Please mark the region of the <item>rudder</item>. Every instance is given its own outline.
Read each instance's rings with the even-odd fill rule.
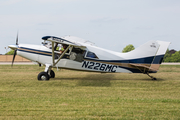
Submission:
[[[152,62],[150,69],[154,69],[154,70],[158,71],[161,63],[162,63],[163,59],[168,47],[169,47],[170,43],[171,42],[157,41],[156,41],[160,46],[156,54],[156,56],[155,56],[153,61]]]

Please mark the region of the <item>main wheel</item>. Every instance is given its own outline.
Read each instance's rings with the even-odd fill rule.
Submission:
[[[50,77],[49,76],[47,72],[42,72],[38,74],[38,80],[41,81],[48,81]]]
[[[53,70],[51,70],[50,73],[50,78],[55,78],[55,74]]]

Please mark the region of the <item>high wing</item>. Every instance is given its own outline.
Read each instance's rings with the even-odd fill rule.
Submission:
[[[66,37],[63,38],[51,36],[45,36],[41,38],[43,39],[43,40],[52,42],[53,43],[57,43],[69,45],[76,47],[82,48],[86,48],[86,46],[82,45],[80,41],[75,41],[71,39],[69,39]]]

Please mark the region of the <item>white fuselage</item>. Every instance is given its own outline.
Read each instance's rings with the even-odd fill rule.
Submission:
[[[62,59],[58,62],[58,58],[53,61],[52,53],[52,49],[44,45],[38,45],[20,44],[18,47],[17,54],[32,61],[49,66],[62,68],[86,71],[105,72],[113,72],[134,73],[145,73],[145,71],[155,73],[153,72],[157,72],[162,61],[165,53],[170,43],[169,42],[157,41],[149,41],[149,42],[130,52],[126,53],[120,53],[104,49],[90,44],[82,43],[81,44],[87,48],[82,48],[80,49],[84,52],[80,55],[82,56],[83,54],[83,60],[81,61],[75,60],[69,58],[73,58],[73,56],[71,56],[71,51],[69,52],[67,57]],[[56,55],[60,52],[54,51]],[[53,65],[53,62],[57,62],[57,63],[58,64]],[[72,49],[76,48],[77,47],[73,47]]]

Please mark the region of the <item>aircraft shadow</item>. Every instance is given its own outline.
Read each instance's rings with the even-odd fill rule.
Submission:
[[[90,74],[88,75],[87,75],[83,77],[73,77],[59,78],[55,78],[52,80],[77,80],[78,82],[77,81],[77,86],[107,86],[105,87],[111,86],[111,85],[110,81],[112,80],[116,80],[114,79],[114,75],[112,74]]]
[[[95,74],[93,75],[88,75],[80,79],[77,84],[79,86],[102,86],[103,88],[103,86],[107,87],[111,86],[111,82],[109,81],[114,80],[114,75],[112,74],[102,74],[104,75],[100,74]]]
[[[55,78],[52,80],[77,80],[78,82],[77,81],[77,86],[95,86],[99,87],[100,86],[105,87],[109,87],[111,86],[111,82],[109,81],[116,80],[131,80],[128,78],[119,78],[115,77],[115,74],[89,74],[83,77],[72,77],[68,76],[65,78]],[[139,78],[135,79],[133,77],[133,80],[150,81],[159,82],[161,81],[165,81],[163,80],[165,79],[157,78],[157,80],[150,80],[152,79],[148,77],[146,78],[143,77],[142,79],[137,79]]]

